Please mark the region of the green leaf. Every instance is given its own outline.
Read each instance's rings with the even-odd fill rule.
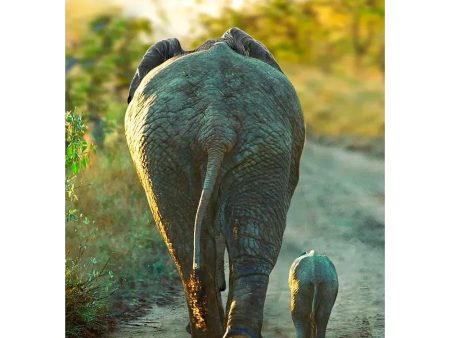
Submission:
[[[78,163],[74,162],[73,162],[71,166],[72,173],[74,174],[78,174],[79,170],[79,166]]]
[[[86,150],[88,146],[86,140],[83,140],[82,143],[82,150],[85,151]]]
[[[67,148],[66,153],[67,157],[71,158],[73,155],[73,144],[69,144],[69,146]]]

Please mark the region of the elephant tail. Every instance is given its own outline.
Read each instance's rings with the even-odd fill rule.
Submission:
[[[225,153],[223,149],[212,148],[208,153],[208,157],[206,173],[204,178],[203,187],[195,218],[194,231],[193,260],[193,271],[200,269],[200,259],[201,255],[200,248],[200,238],[202,225],[217,179]]]
[[[314,289],[312,301],[312,307],[310,317],[311,331],[312,337],[316,337],[317,335],[317,327],[316,318],[318,306],[318,287],[317,283],[314,283]]]
[[[197,210],[194,227],[193,263],[193,268],[189,283],[191,308],[196,319],[196,323],[197,329],[203,330],[206,329],[206,323],[205,318],[206,314],[205,291],[203,290],[201,281],[203,280],[202,272],[200,269],[201,247],[200,242],[202,224],[204,220],[218,176],[226,149],[213,147],[208,152],[208,156],[207,167],[201,195]]]

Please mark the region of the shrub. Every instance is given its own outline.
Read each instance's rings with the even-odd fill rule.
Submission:
[[[140,185],[131,160],[124,137],[123,126],[117,126],[114,131],[108,133],[103,146],[91,157],[93,148],[86,140],[90,136],[82,118],[71,113],[66,113],[66,149],[70,147],[71,151],[66,153],[66,305],[66,335],[70,337],[98,336],[112,327],[116,321],[138,314],[144,305],[163,299],[167,301],[173,290],[173,282],[178,278],[174,265],[154,224],[143,189]]]
[[[83,337],[96,336],[106,331],[109,327],[110,317],[108,309],[109,305],[109,297],[112,292],[113,280],[114,276],[111,271],[106,271],[107,262],[98,270],[95,268],[96,262],[94,258],[91,262],[91,268],[89,269],[87,264],[82,262],[83,254],[82,248],[75,259],[67,258],[65,271],[66,291],[66,337]]]
[[[100,270],[96,269],[97,260],[93,257],[88,264],[82,260],[85,247],[79,245],[76,256],[72,257],[67,253],[65,273],[66,315],[66,337],[84,337],[103,332],[107,329],[109,316],[107,309],[107,299],[111,292],[113,275],[110,271],[106,272],[107,262]],[[90,220],[74,207],[79,198],[76,193],[78,181],[77,176],[81,169],[85,169],[89,163],[90,157],[94,149],[93,144],[89,147],[87,142],[84,138],[87,128],[81,115],[68,110],[65,117],[65,135],[66,153],[65,159],[66,173],[66,224],[89,224]]]

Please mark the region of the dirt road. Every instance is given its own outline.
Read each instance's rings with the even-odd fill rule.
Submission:
[[[384,337],[384,161],[377,159],[369,158],[362,154],[351,152],[341,149],[306,143],[301,165],[300,182],[292,200],[282,247],[277,263],[271,275],[266,299],[262,335],[267,338],[283,337],[294,337],[294,328],[290,316],[289,305],[288,272],[291,264],[301,251],[312,249],[328,255],[334,262],[338,273],[340,286],[338,296],[328,325],[327,334],[328,338]],[[155,337],[167,338],[178,337],[190,337],[184,329],[188,320],[184,299],[181,294],[170,306],[154,306],[145,316],[123,324],[111,337],[132,338]]]

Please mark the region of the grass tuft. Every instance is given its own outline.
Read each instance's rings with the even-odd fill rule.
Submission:
[[[93,263],[90,268],[82,261],[83,251],[81,248],[75,259],[69,258],[66,262],[65,276],[66,286],[66,337],[95,337],[107,331],[109,327],[110,317],[108,309],[108,304],[110,296],[113,292],[111,289],[113,276],[110,271],[106,271],[107,262],[98,271]]]

